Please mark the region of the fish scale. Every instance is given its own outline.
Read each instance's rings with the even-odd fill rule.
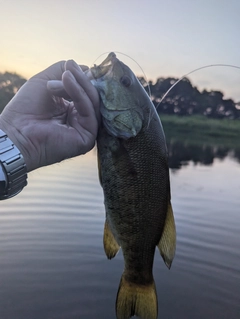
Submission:
[[[121,247],[124,259],[124,270],[120,283],[116,303],[116,314],[118,319],[127,319],[135,315],[143,319],[156,319],[158,310],[156,290],[152,272],[155,249],[157,245],[166,264],[170,268],[175,252],[176,237],[174,220],[171,205],[168,161],[166,144],[163,129],[158,115],[150,99],[142,86],[131,70],[117,58],[114,53],[110,53],[108,57],[98,66],[91,67],[91,72],[94,79],[93,83],[100,93],[102,103],[100,108],[102,119],[97,139],[99,174],[100,181],[103,188],[106,213],[106,220],[104,230],[104,247],[106,254],[109,259],[113,258]]]

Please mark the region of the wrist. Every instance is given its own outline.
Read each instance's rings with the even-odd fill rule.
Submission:
[[[16,147],[19,151],[23,157],[28,173],[31,169],[31,162],[29,154],[26,147],[23,145],[27,144],[26,138],[21,134],[19,130],[18,130],[12,125],[4,121],[1,114],[0,119],[0,130],[2,130],[12,142]]]
[[[0,200],[9,198],[14,196],[18,194],[27,184],[27,170],[25,162],[23,157],[19,150],[8,137],[5,132],[0,129],[0,171],[1,169],[0,178]]]

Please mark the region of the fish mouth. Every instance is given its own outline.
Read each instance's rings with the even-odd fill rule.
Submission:
[[[97,80],[98,80],[102,78],[106,75],[111,72],[114,65],[118,60],[115,53],[114,52],[110,52],[112,53],[109,53],[105,60],[99,65],[95,65],[88,70],[87,75],[91,80],[91,78]]]

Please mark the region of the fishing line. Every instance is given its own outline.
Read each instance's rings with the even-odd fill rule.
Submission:
[[[102,56],[110,53],[111,52],[112,52],[124,55],[125,56],[132,60],[134,62],[135,62],[142,72],[144,76],[144,79],[147,85],[148,91],[149,96],[151,96],[151,92],[148,80],[147,81],[147,77],[144,71],[138,62],[135,60],[130,56],[124,53],[117,51],[108,51],[110,52],[105,52],[98,56],[95,60],[92,65],[94,65],[97,60]]]
[[[144,76],[144,79],[147,85],[149,97],[151,97],[151,91],[149,83],[147,79],[147,77],[144,71],[138,62],[135,60],[130,56],[126,54],[119,51],[111,51],[103,53],[97,57],[93,63],[94,66],[95,63],[101,56],[109,54],[111,52],[112,52],[124,55],[125,56],[132,60],[134,62],[135,62],[142,72]],[[154,113],[151,114],[151,109],[150,111],[148,121],[147,127],[149,127],[151,119]]]
[[[199,67],[189,72],[184,75],[173,84],[166,92],[162,97],[159,102],[156,106],[156,110],[162,102],[172,89],[180,82],[185,78],[190,75],[196,72],[207,68],[216,67],[227,67],[231,68],[240,69],[240,66],[233,65],[229,64],[209,64],[211,65],[207,65],[200,67]],[[147,80],[147,77],[144,71],[138,62],[135,60],[130,56],[124,53],[117,51],[112,51],[119,54],[121,54],[127,57],[137,64],[144,76],[144,79],[147,85],[149,96],[150,98],[151,96],[151,91],[149,83]],[[110,51],[103,53],[97,57],[93,63],[93,66],[97,60],[102,56],[110,53]],[[151,120],[151,114],[149,114],[149,115],[148,126]]]
[[[210,64],[212,65],[208,65],[197,68],[184,75],[171,86],[163,96],[158,104],[157,103],[156,109],[157,109],[164,99],[173,88],[181,81],[186,77],[193,73],[198,71],[204,69],[212,67],[228,67],[233,68],[240,69],[240,66],[237,66],[229,64]]]

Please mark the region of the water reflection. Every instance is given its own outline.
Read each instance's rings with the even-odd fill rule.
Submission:
[[[180,140],[168,142],[169,160],[169,167],[172,169],[180,169],[181,167],[189,164],[189,162],[193,162],[195,164],[211,165],[214,163],[214,159],[218,159],[222,160],[228,156],[240,162],[240,147],[237,145],[235,149],[224,146],[203,145],[195,144],[190,144]]]
[[[102,190],[99,184],[95,150],[90,153],[64,162],[37,170],[29,174],[29,185],[17,196],[0,204],[0,319],[78,319],[115,318],[115,299],[123,267],[122,251],[112,261],[107,260],[103,248],[102,240],[105,215]],[[156,252],[154,266],[154,276],[159,298],[159,318],[180,319],[192,318],[196,319],[211,318],[226,319],[239,318],[240,308],[239,299],[240,271],[239,267],[240,253],[240,242],[239,238],[240,226],[239,210],[240,204],[240,167],[237,162],[226,156],[231,150],[223,148],[200,147],[177,142],[169,144],[171,167],[181,167],[177,174],[171,174],[171,192],[177,230],[177,252],[170,272],[165,266],[158,252]],[[192,163],[211,163],[213,157],[217,158],[212,165],[205,166]]]

